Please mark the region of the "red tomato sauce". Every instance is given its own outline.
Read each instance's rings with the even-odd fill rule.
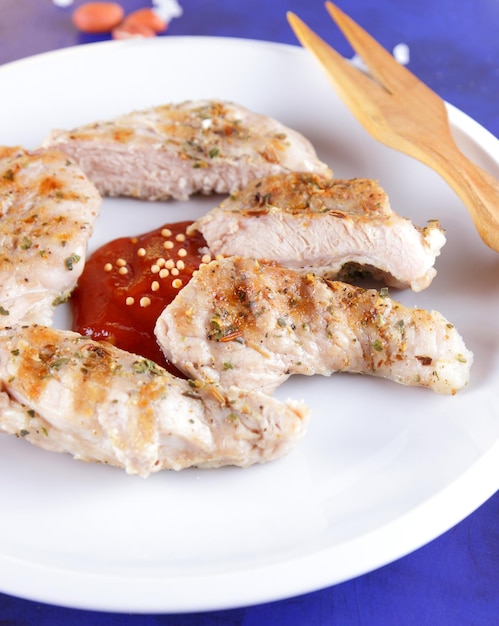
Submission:
[[[209,262],[212,258],[202,252],[207,243],[199,232],[187,235],[186,230],[192,221],[165,225],[155,230],[136,237],[119,238],[108,243],[97,250],[87,259],[84,270],[70,301],[73,315],[73,330],[99,341],[107,341],[120,348],[150,359],[166,368],[177,376],[182,376],[178,370],[166,360],[155,339],[154,328],[158,317],[166,305],[171,302],[182,287],[186,285],[201,263]]]

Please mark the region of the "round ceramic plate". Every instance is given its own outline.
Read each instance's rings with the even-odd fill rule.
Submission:
[[[308,432],[294,452],[278,462],[246,469],[194,470],[161,473],[144,480],[110,467],[75,462],[69,456],[47,453],[11,436],[0,436],[0,589],[6,593],[73,607],[121,611],[174,612],[225,608],[280,599],[331,585],[379,567],[423,545],[457,523],[496,491],[499,472],[499,426],[497,403],[499,383],[499,256],[481,242],[465,209],[444,182],[426,167],[371,140],[336,96],[322,72],[306,52],[298,47],[242,40],[207,38],[159,38],[148,41],[113,42],[69,49],[24,60],[0,68],[0,143],[36,148],[52,128],[69,128],[148,106],[198,97],[229,99],[276,118],[307,136],[338,177],[375,177],[388,192],[393,208],[423,227],[432,218],[441,219],[449,240],[437,262],[438,276],[423,293],[397,292],[390,294],[406,304],[439,310],[456,326],[475,355],[470,386],[451,397],[372,378],[350,375],[290,379],[275,395],[306,400],[313,412]],[[184,203],[145,203],[124,199],[105,200],[91,249],[112,238],[141,233],[167,222],[195,218],[214,205],[214,198],[196,198]],[[466,153],[493,174],[499,175],[499,142],[463,113],[449,107],[455,138]],[[67,324],[65,315],[58,315],[57,324]]]

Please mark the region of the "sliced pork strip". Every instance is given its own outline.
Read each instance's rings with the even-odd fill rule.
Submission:
[[[197,220],[190,230],[198,229],[203,235],[213,255],[240,256],[250,255],[262,259],[275,261],[287,267],[332,278],[341,277],[353,267],[366,269],[392,287],[409,287],[415,291],[420,291],[429,285],[437,272],[433,266],[445,241],[444,233],[436,221],[423,228],[416,228],[411,221],[398,215],[391,209],[387,195],[376,181],[365,179],[342,180],[313,174],[293,172],[274,175],[251,183],[242,191],[227,198],[220,205]]]
[[[261,393],[253,393],[234,388],[224,391],[218,387],[176,378],[151,361],[69,331],[62,331],[40,326],[0,329],[0,431],[24,437],[32,443],[48,450],[71,453],[77,459],[111,464],[143,477],[163,469],[179,470],[190,466],[215,467],[234,465],[243,467],[276,459],[289,452],[304,433],[308,412],[302,404],[290,401],[282,403]]]
[[[218,100],[198,100],[164,105],[130,113],[111,120],[97,122],[68,131],[55,129],[44,142],[44,146],[55,146],[75,159],[103,195],[132,197],[151,200],[177,199],[184,200],[196,193],[232,193],[246,186],[251,180],[284,171],[301,170],[330,175],[329,167],[319,160],[311,143],[296,131],[267,116],[253,112],[240,105]]]
[[[65,299],[74,287],[84,267],[86,249],[102,200],[97,190],[74,162],[60,152],[52,150],[27,151],[19,147],[0,147],[0,326],[11,325],[21,322],[51,324],[55,305]]]
[[[473,357],[455,328],[438,312],[407,308],[390,298],[385,291],[366,290],[337,281],[328,281],[278,266],[245,258],[229,257],[204,266],[165,309],[156,323],[156,335],[166,357],[190,377],[223,385],[233,385],[271,393],[292,374],[320,374],[326,376],[338,371],[366,374],[383,377],[404,385],[426,387],[442,394],[453,394],[467,384]]]

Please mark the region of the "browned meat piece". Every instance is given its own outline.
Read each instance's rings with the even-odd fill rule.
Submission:
[[[428,286],[436,273],[433,265],[446,239],[437,221],[421,229],[392,211],[386,194],[375,181],[365,179],[337,180],[322,176],[304,173],[284,173],[251,183],[242,191],[224,200],[219,206],[196,221],[192,228],[200,231],[205,238],[212,254],[248,256],[275,261],[284,266],[306,272],[310,271],[329,278],[344,277],[353,267],[368,270],[377,278],[381,278],[391,287],[410,287],[417,292]]]
[[[99,193],[82,172],[66,155],[54,150],[44,150],[29,152],[19,147],[0,147],[0,314],[0,326],[13,325],[19,322],[51,324],[55,305],[65,299],[74,287],[83,269],[87,243],[91,235],[101,202]]]
[[[367,374],[387,378],[405,385],[427,387],[437,392],[452,394],[467,384],[472,356],[455,328],[439,313],[405,307],[391,299],[385,291],[366,290],[343,283],[326,281],[315,276],[246,258],[231,257],[205,265],[163,312],[156,325],[156,336],[167,357],[188,375],[199,380],[271,392],[292,374],[330,374],[337,371]]]
[[[120,116],[112,120],[93,123],[70,131],[54,130],[43,145],[57,147],[75,159],[103,195],[115,196],[120,195],[152,200],[173,198],[183,200],[195,193],[230,193],[242,188],[253,179],[284,171],[300,170],[330,174],[329,168],[318,159],[310,142],[297,132],[266,116],[255,113],[239,105],[215,100],[200,100],[160,106]]]
[[[79,460],[102,462],[125,468],[128,473],[145,476],[163,469],[179,470],[190,466],[215,467],[226,465],[247,466],[276,459],[289,452],[304,433],[308,411],[302,404],[290,401],[284,404],[263,394],[246,392],[236,388],[223,391],[219,387],[176,378],[154,363],[108,344],[98,343],[76,333],[39,326],[0,329],[0,431],[24,437],[32,443],[48,450],[69,453]]]

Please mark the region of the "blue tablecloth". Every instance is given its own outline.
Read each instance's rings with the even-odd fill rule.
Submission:
[[[200,614],[168,615],[138,615],[98,613],[45,605],[0,594],[0,625],[88,625],[132,626],[173,625],[177,626],[212,625],[295,625],[381,626],[417,625],[486,626],[499,623],[499,497],[498,493],[469,517],[440,537],[414,553],[376,571],[324,590],[264,605]],[[495,0],[352,0],[343,0],[341,7],[366,26],[371,33],[389,49],[400,43],[406,43],[410,50],[410,69],[445,99],[467,113],[495,135],[499,135],[499,2]],[[320,0],[255,0],[246,3],[228,0],[179,0],[184,12],[180,18],[173,20],[165,36],[183,35],[235,36],[295,44],[296,40],[285,19],[285,11],[294,10],[325,38],[330,36],[332,26]],[[78,1],[64,10],[48,0],[2,0],[0,8],[0,63],[50,50],[107,38],[79,34],[71,25],[70,16]],[[121,0],[127,11],[152,4],[146,0]],[[341,53],[352,56],[348,44],[339,37],[334,42]]]

